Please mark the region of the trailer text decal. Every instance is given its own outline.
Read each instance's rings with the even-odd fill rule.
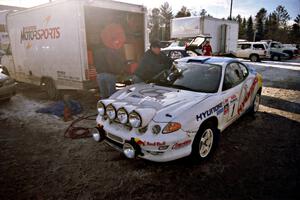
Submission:
[[[36,40],[41,40],[54,39],[58,39],[60,36],[60,27],[55,27],[39,29],[38,30],[36,26],[26,26],[28,27],[23,27],[23,29],[21,32],[21,36],[20,40],[21,44],[23,41],[31,40],[29,41]]]

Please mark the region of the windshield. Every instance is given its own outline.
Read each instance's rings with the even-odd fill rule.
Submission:
[[[198,92],[210,93],[214,93],[218,91],[219,86],[221,78],[222,70],[221,66],[217,65],[205,64],[186,63],[183,68],[178,68],[170,72],[165,71],[160,74],[154,79],[150,81],[158,85],[170,87]]]

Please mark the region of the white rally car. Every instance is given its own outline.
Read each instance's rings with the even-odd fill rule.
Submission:
[[[118,91],[108,99],[100,100],[97,105],[98,110],[97,125],[93,132],[93,138],[97,141],[104,141],[111,146],[124,153],[126,157],[131,158],[139,157],[150,160],[160,162],[170,161],[190,155],[195,158],[200,160],[208,158],[217,143],[220,132],[236,120],[247,111],[253,113],[257,111],[259,106],[262,87],[262,77],[253,69],[235,59],[216,57],[187,57],[176,61],[176,66],[171,70],[163,71],[149,83],[134,84]]]

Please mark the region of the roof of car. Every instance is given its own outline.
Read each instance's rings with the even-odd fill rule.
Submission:
[[[232,58],[228,57],[224,57],[204,56],[196,56],[194,57],[187,57],[176,60],[178,62],[182,62],[191,63],[195,62],[195,63],[212,64],[216,64],[221,65],[232,62],[233,61],[239,61],[239,59]]]
[[[185,50],[185,46],[176,46],[172,47],[168,47],[160,49],[163,51],[175,50],[179,50],[180,51]]]
[[[268,43],[264,42],[250,42],[246,41],[244,42],[238,42],[238,44],[263,44],[261,43],[266,44]]]

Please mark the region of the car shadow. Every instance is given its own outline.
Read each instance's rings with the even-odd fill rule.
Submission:
[[[165,188],[164,190],[171,192],[178,192],[178,195],[188,195],[184,198],[194,198],[200,193],[209,199],[213,198],[246,199],[250,196],[254,199],[264,197],[271,199],[276,197],[291,198],[296,194],[297,179],[294,174],[299,170],[297,166],[298,154],[300,152],[299,139],[300,123],[279,115],[263,112],[257,112],[254,117],[247,115],[243,116],[223,132],[219,145],[211,159],[204,162],[198,163],[194,162],[188,158],[185,158],[165,163],[156,163],[139,159],[125,161],[127,170],[138,170],[142,169],[152,174],[142,181],[140,186],[149,184]],[[143,192],[147,192],[146,188]]]
[[[264,95],[262,95],[261,102],[262,105],[269,107],[286,111],[298,114],[300,114],[300,104],[298,103],[292,102],[278,98]]]

